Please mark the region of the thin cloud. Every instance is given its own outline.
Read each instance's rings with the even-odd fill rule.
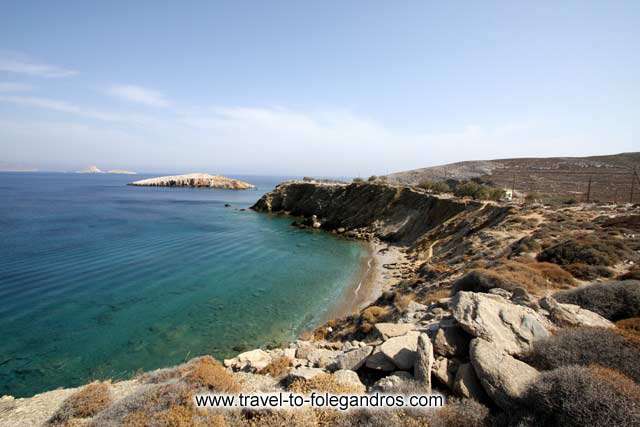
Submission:
[[[0,93],[17,92],[27,92],[33,90],[33,86],[26,84],[11,82],[0,82]]]
[[[79,73],[77,71],[49,64],[39,63],[24,55],[10,52],[4,52],[0,51],[0,71],[8,72],[18,74],[23,74],[40,77],[49,78],[60,78],[73,76]]]
[[[163,94],[157,91],[134,85],[112,85],[106,91],[109,95],[128,101],[142,104],[154,107],[166,107],[170,105]]]

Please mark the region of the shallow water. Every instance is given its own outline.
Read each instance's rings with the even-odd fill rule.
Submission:
[[[137,371],[169,366],[203,353],[225,358],[244,349],[290,340],[304,328],[315,325],[340,297],[346,287],[357,279],[359,267],[367,252],[361,244],[344,240],[322,233],[299,230],[290,226],[290,220],[238,209],[248,207],[281,178],[244,177],[258,186],[257,191],[238,191],[126,187],[131,176],[105,175],[1,173],[0,178],[0,395],[26,396],[58,387],[79,385],[96,378],[127,378]]]

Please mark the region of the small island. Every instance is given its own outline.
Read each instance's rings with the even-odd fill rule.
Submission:
[[[208,188],[227,189],[238,190],[253,189],[255,186],[247,182],[218,175],[212,175],[204,173],[193,173],[183,175],[167,176],[152,178],[137,181],[127,184],[134,186],[150,186],[173,187],[187,187]]]

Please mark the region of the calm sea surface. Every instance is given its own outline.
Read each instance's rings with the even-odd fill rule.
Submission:
[[[304,328],[314,326],[356,278],[366,251],[360,244],[339,239],[324,233],[299,230],[290,226],[290,220],[239,209],[246,208],[282,179],[278,178],[243,177],[259,187],[254,191],[239,191],[130,187],[125,183],[145,176],[63,174],[59,173],[0,173],[0,395],[26,396],[54,388],[81,385],[93,379],[129,377],[137,371],[169,366],[204,353],[226,358],[239,351],[291,339]]]

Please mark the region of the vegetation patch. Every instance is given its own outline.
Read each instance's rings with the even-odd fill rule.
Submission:
[[[615,329],[580,327],[563,329],[555,335],[545,339],[534,342],[532,350],[526,357],[528,363],[542,370],[549,370],[572,365],[586,366],[594,364],[618,370],[636,381],[640,381],[640,347],[637,341],[631,340]]]
[[[189,362],[188,370],[183,378],[186,383],[199,388],[205,388],[211,391],[226,393],[235,393],[240,391],[240,387],[231,373],[230,373],[216,360],[210,356],[205,356]]]
[[[572,290],[560,292],[554,295],[557,301],[564,303],[580,305],[578,306],[597,313],[606,318],[613,321],[634,317],[640,317],[640,281],[632,280],[614,282],[593,284],[577,288]]]
[[[614,370],[594,365],[586,367],[580,366],[567,366],[542,373],[539,379],[531,385],[521,400],[524,411],[512,418],[521,418],[518,420],[511,420],[511,425],[593,426],[637,426],[640,420],[640,386],[625,376]]]
[[[63,424],[74,418],[86,418],[94,416],[109,406],[112,401],[109,382],[94,382],[87,385],[66,399],[58,410],[49,421],[50,425]]]
[[[269,375],[275,378],[280,378],[288,373],[292,365],[292,361],[289,357],[281,356],[271,361],[269,364],[259,371],[260,374],[265,375]]]
[[[595,266],[611,266],[616,264],[626,258],[633,256],[632,252],[622,240],[606,235],[596,236],[591,234],[572,238],[563,241],[545,249],[538,255],[537,260],[545,262],[549,262],[563,266],[567,266],[573,264],[585,264]]]
[[[524,262],[504,260],[483,268],[473,270],[454,282],[452,294],[463,291],[486,292],[493,288],[499,288],[511,291],[517,288],[523,288],[531,293],[537,294],[550,289],[565,289],[573,286],[575,282],[571,275],[556,265],[542,262]]]

